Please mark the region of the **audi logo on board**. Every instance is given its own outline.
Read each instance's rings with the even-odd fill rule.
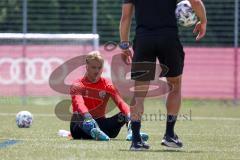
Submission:
[[[0,84],[6,85],[13,84],[26,84],[30,83],[37,84],[44,84],[48,81],[49,77],[53,70],[53,66],[60,65],[64,63],[65,62],[61,59],[56,57],[46,58],[37,57],[33,58],[22,58],[24,57],[16,58],[15,58],[4,57],[0,58]],[[21,64],[25,64],[25,75],[24,77],[22,76],[23,68]],[[6,67],[7,71],[6,72],[4,66],[7,65],[10,67]]]

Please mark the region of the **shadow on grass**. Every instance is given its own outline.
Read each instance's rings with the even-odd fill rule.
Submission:
[[[116,139],[112,138],[111,141],[127,141],[124,139]]]
[[[163,150],[159,149],[155,150],[149,149],[151,150],[136,151],[137,152],[166,152],[167,154],[167,152],[171,153],[175,152],[176,153],[201,153],[204,151],[192,150],[188,150],[174,149],[161,149]],[[129,152],[134,152],[127,149],[121,149],[118,151]]]
[[[105,141],[100,141],[92,139],[70,139],[68,140],[77,141],[94,141],[99,142],[103,142]],[[112,139],[109,140],[111,141],[127,141],[124,139],[116,139],[112,138]],[[107,142],[107,141],[106,140],[106,142]]]

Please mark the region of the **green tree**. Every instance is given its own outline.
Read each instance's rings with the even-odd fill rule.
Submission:
[[[17,0],[1,0],[0,3],[0,31],[3,32],[21,32],[22,30],[22,10],[21,1]]]
[[[92,0],[68,0],[70,1],[62,0],[58,0],[59,4],[59,8],[60,24],[60,31],[64,33],[91,33],[92,31]]]
[[[28,32],[32,32],[49,33],[59,32],[60,28],[59,9],[59,5],[58,0],[28,0]]]

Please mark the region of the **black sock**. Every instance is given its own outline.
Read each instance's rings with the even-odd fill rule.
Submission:
[[[167,115],[166,129],[166,133],[165,134],[171,137],[175,136],[174,135],[174,129],[175,123],[177,119],[177,116],[173,115]]]
[[[136,142],[134,143],[139,142],[141,141],[140,131],[141,125],[141,121],[131,121],[132,136],[132,142]]]

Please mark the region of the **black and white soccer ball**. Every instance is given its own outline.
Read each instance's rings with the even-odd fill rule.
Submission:
[[[175,12],[176,18],[179,25],[185,27],[189,27],[195,25],[198,20],[196,15],[191,6],[190,2],[187,0],[182,0],[184,1],[180,1],[177,5]]]
[[[16,118],[16,123],[19,128],[28,128],[32,125],[33,119],[33,117],[31,113],[27,111],[19,111],[21,112],[17,113]]]

